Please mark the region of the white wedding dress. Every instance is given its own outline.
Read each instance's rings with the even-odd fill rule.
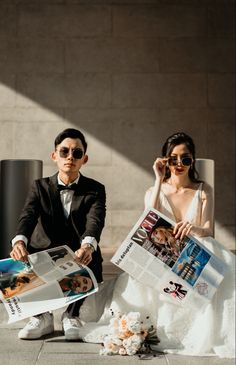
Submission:
[[[118,278],[100,285],[100,290],[94,295],[87,298],[81,309],[81,318],[85,323],[81,335],[82,339],[87,342],[102,343],[104,335],[108,333],[108,324],[113,312],[119,311],[125,313],[132,311],[139,311],[143,317],[148,316],[157,329],[157,333],[160,340],[157,349],[164,352],[196,356],[216,355],[220,357],[231,358],[235,356],[235,256],[221,244],[209,237],[201,240],[205,246],[216,255],[225,261],[228,267],[226,275],[211,302],[204,307],[197,310],[188,305],[182,306],[170,301],[159,292],[141,284],[126,273],[120,274]],[[192,201],[186,214],[185,219],[197,225],[199,224],[201,208],[201,184]],[[175,221],[171,207],[163,192],[161,192],[160,200],[161,204],[161,212]],[[144,199],[147,207],[151,192],[149,191]]]

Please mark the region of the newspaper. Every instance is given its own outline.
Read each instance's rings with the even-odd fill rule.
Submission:
[[[174,238],[173,231],[175,223],[158,211],[154,209],[146,209],[142,215],[114,255],[110,261],[135,278],[143,284],[153,287],[163,294],[162,299],[168,298],[182,305],[188,301],[197,306],[201,305],[210,301],[224,277],[227,267],[223,261],[204,246],[202,242],[191,235],[185,236],[182,240]]]
[[[83,265],[79,265],[75,260],[75,255],[71,249],[67,246],[58,246],[60,247],[54,248],[29,255],[27,263],[10,259],[12,258],[0,260],[0,300],[4,305],[9,317],[8,323],[12,323],[22,319],[48,311],[60,308],[94,293],[98,291],[98,284],[92,271],[87,267]]]

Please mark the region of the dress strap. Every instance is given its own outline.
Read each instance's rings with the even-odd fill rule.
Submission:
[[[202,197],[202,189],[203,185],[202,181],[199,185],[198,189],[197,189],[193,198],[186,213],[185,218],[188,221],[197,225],[199,225],[199,223],[201,219],[201,209],[202,203],[201,205]]]

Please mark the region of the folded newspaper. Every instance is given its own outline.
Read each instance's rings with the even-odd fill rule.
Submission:
[[[173,230],[175,223],[155,209],[146,209],[140,218],[116,252],[110,261],[135,278],[143,284],[153,287],[163,294],[162,299],[167,297],[179,304],[185,303],[189,301],[194,305],[198,306],[208,302],[212,298],[221,282],[227,269],[226,264],[203,244],[200,240],[190,235],[181,240],[174,237]],[[210,241],[216,241],[212,237]]]
[[[79,265],[75,260],[75,255],[71,249],[67,246],[59,246],[59,247],[39,252],[28,256],[28,262],[14,261],[12,258],[0,260],[0,299],[5,307],[9,318],[8,323],[12,323],[22,319],[48,311],[60,308],[94,293],[98,290],[97,282],[92,271],[87,267],[83,265]]]

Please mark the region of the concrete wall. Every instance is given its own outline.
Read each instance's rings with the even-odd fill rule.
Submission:
[[[108,214],[101,244],[104,247],[118,246],[143,210],[143,199],[145,191],[153,182],[152,163],[160,152],[163,141],[172,133],[182,130],[192,135],[197,146],[197,156],[216,160],[216,238],[230,248],[234,248],[235,240],[235,25],[235,2],[228,0],[169,0],[165,1],[143,0],[98,1],[60,0],[5,0],[0,3],[0,159],[44,159],[44,176],[54,173],[55,168],[49,157],[53,147],[54,137],[63,129],[69,126],[79,128],[86,134],[89,146],[89,163],[81,170],[84,174],[99,180],[106,185]]]

